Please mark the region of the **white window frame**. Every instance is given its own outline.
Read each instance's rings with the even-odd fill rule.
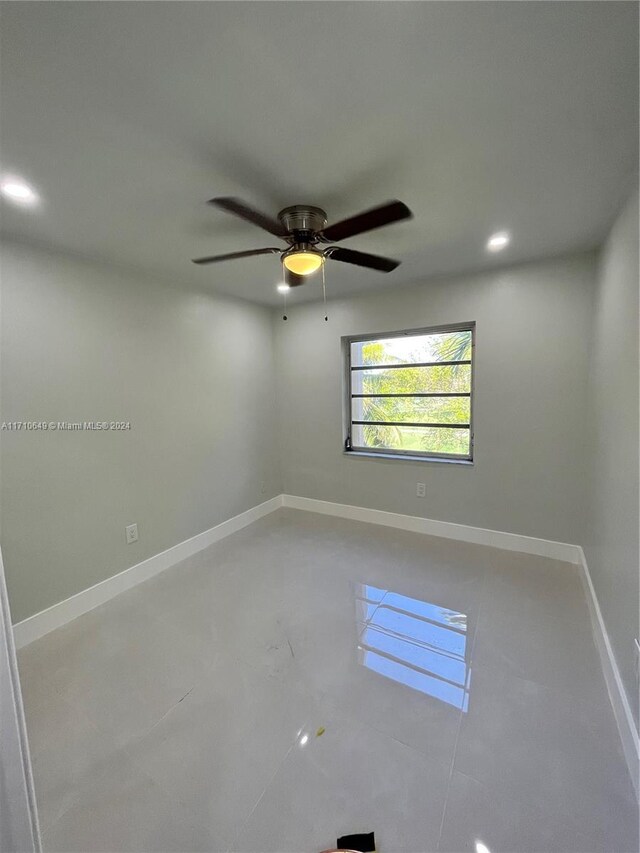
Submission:
[[[474,461],[474,417],[476,321],[470,321],[463,323],[451,324],[396,331],[343,336],[342,341],[343,362],[344,366],[343,443],[344,453],[351,457],[362,457],[429,462],[443,462],[472,465]],[[451,332],[470,331],[472,342],[471,359],[456,363],[470,364],[471,379],[468,395],[470,399],[469,437],[469,454],[449,454],[426,451],[398,450],[383,448],[354,447],[351,443],[352,427],[352,376],[358,368],[351,365],[351,343],[366,342],[392,338]],[[451,428],[450,424],[443,424],[442,428]]]

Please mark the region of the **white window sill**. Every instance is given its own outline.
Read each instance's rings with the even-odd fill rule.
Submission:
[[[382,460],[405,461],[409,462],[454,464],[466,466],[473,466],[475,461],[468,459],[461,459],[445,457],[427,456],[387,453],[371,452],[356,450],[343,450],[343,455],[349,457]]]

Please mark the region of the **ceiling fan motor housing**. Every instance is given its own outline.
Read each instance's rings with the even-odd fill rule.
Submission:
[[[307,243],[315,240],[314,235],[324,229],[328,223],[325,211],[320,208],[306,205],[296,205],[282,209],[278,215],[278,219],[285,229],[289,232],[295,243]]]

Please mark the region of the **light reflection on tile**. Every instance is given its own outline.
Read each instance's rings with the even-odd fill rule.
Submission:
[[[378,674],[467,712],[470,685],[470,672],[467,660],[467,615],[431,603],[370,586],[360,585],[362,595],[378,603],[359,639],[358,648],[358,662]],[[362,613],[361,607],[357,607],[357,613]]]

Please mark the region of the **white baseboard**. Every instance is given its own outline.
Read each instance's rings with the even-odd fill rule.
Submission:
[[[640,738],[604,622],[594,588],[583,549],[579,547],[582,579],[590,612],[594,638],[599,654],[604,675],[617,724],[625,757],[637,796],[640,797]]]
[[[278,495],[195,536],[176,545],[90,587],[14,625],[13,629],[16,648],[20,648],[106,602],[117,595],[150,578],[227,536],[234,533],[282,506],[282,496]]]
[[[283,494],[277,496],[185,541],[178,544],[20,622],[13,626],[16,647],[20,648],[106,602],[115,596],[146,580],[277,509],[283,506],[360,521],[399,528],[410,531],[543,556],[579,564],[581,550],[577,546],[503,532],[366,508]]]
[[[413,532],[452,539],[509,550],[546,557],[575,564],[579,563],[579,548],[574,545],[515,534],[414,516],[400,514],[368,508],[284,494],[282,496],[284,506],[359,521],[397,528]]]

